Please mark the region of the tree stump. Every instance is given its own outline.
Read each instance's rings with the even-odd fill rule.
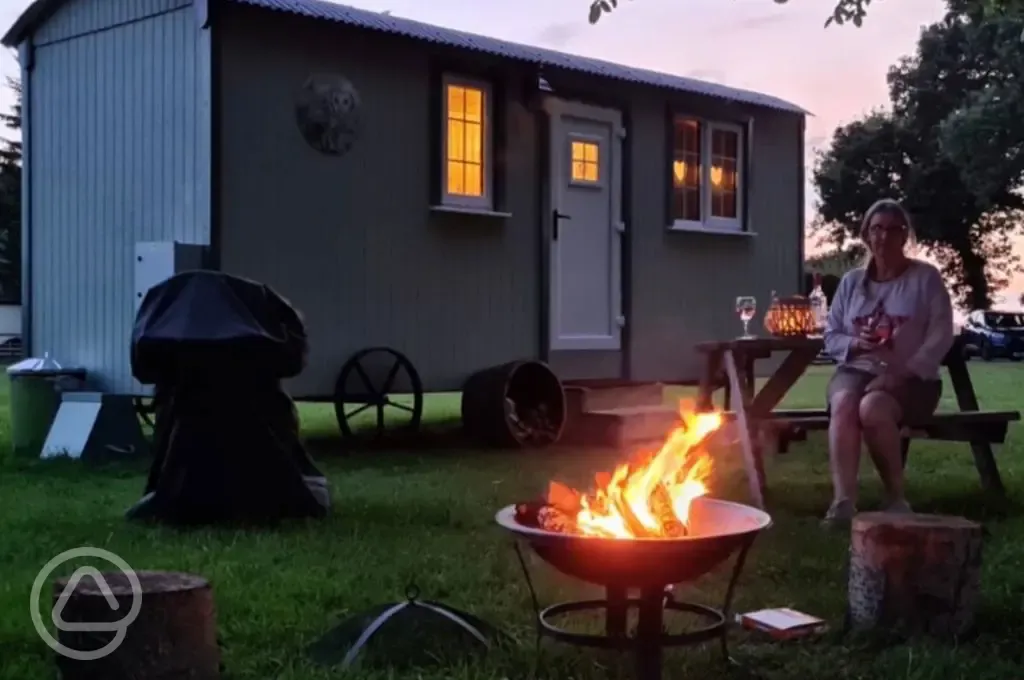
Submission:
[[[924,634],[942,638],[953,638],[969,632],[973,625],[979,594],[983,535],[981,525],[959,517],[918,514],[900,515],[864,512],[853,519],[851,535],[848,601],[850,622],[854,627],[880,629],[902,634]]]
[[[218,644],[212,590],[206,579],[181,572],[136,572],[141,590],[141,605],[136,618],[125,629],[123,641],[105,656],[94,660],[77,660],[58,653],[57,663],[63,680],[220,680],[220,652]],[[94,624],[122,622],[131,612],[133,599],[132,583],[124,573],[101,574],[118,606],[115,611],[97,581],[88,574],[82,578],[60,579],[54,582],[55,621],[62,594],[72,581],[60,619],[68,623]],[[57,641],[69,650],[96,651],[109,644],[119,633],[108,624],[107,631],[58,630]]]

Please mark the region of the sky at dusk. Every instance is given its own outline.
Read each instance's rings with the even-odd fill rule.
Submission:
[[[813,150],[826,144],[834,128],[886,103],[885,71],[900,57],[912,52],[921,27],[940,18],[943,7],[941,0],[895,0],[873,3],[864,27],[857,29],[851,26],[822,28],[833,3],[829,0],[791,0],[782,6],[770,0],[635,0],[620,2],[619,9],[592,27],[587,21],[588,0],[519,0],[515,3],[481,0],[347,0],[350,5],[505,39],[769,93],[803,106],[813,113],[807,124],[808,168],[813,159]],[[0,0],[0,20],[5,30],[29,4],[29,0]],[[17,60],[9,53],[0,60],[3,75],[17,75]],[[1024,277],[1017,276],[1012,285],[1013,292],[1024,292]],[[11,97],[5,89],[0,96],[0,108],[9,108]],[[814,194],[808,187],[808,214],[812,215]]]

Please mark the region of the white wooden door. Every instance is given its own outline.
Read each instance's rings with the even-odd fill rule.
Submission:
[[[550,266],[550,349],[555,350],[621,350],[622,310],[621,249],[624,227],[621,221],[621,117],[618,111],[555,100],[549,102],[548,109],[551,116],[550,181],[551,231]]]

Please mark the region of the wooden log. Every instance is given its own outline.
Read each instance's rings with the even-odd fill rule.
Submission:
[[[852,524],[848,594],[850,624],[857,628],[870,628],[907,635],[922,634],[948,639],[967,634],[973,626],[979,596],[983,533],[981,525],[959,517],[918,514],[863,513],[855,517]]]
[[[126,627],[123,641],[106,656],[93,660],[77,660],[58,654],[57,662],[62,680],[181,680],[220,680],[220,652],[217,639],[214,602],[211,586],[204,578],[190,574],[136,571],[141,591],[141,604],[136,618]],[[113,610],[105,594],[95,579],[87,575],[73,583],[63,607],[61,618],[64,622],[93,623],[112,623],[124,620],[132,608],[133,596],[132,584],[126,575],[119,573],[101,574],[119,607]],[[58,629],[57,641],[70,650],[85,651],[99,650],[113,639],[116,633]],[[53,589],[55,608],[68,587],[69,579],[55,580]]]

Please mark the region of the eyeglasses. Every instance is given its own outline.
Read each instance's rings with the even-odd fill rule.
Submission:
[[[892,234],[900,234],[906,232],[906,226],[902,225],[889,225],[873,224],[868,227],[868,231],[871,235]]]

